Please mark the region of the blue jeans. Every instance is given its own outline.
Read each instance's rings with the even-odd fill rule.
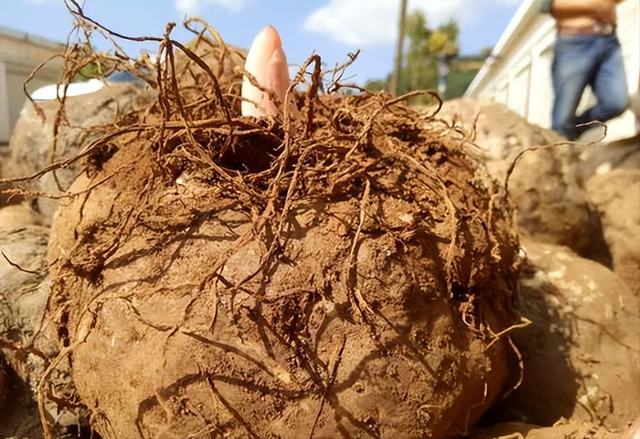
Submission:
[[[555,98],[552,113],[552,129],[570,140],[575,140],[591,126],[576,127],[578,125],[593,121],[605,122],[623,113],[629,105],[629,101],[621,49],[616,33],[608,36],[592,35],[566,35],[558,34],[554,49],[554,57],[552,67],[552,80]],[[580,115],[575,114],[584,91],[588,84],[597,98],[597,104]]]

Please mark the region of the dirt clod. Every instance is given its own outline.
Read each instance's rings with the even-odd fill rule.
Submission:
[[[464,433],[506,389],[507,331],[520,321],[513,310],[519,248],[510,206],[503,191],[463,143],[449,139],[434,123],[386,94],[332,95],[304,92],[275,119],[256,120],[239,116],[240,57],[213,33],[205,33],[186,47],[166,38],[161,42],[167,61],[156,68],[158,97],[146,110],[126,114],[126,120],[84,149],[84,167],[54,217],[48,252],[53,285],[48,317],[57,324],[62,356],[71,357],[78,397],[90,409],[92,426],[104,438],[209,437],[218,433],[226,437],[450,437]],[[316,70],[298,75],[297,81],[314,92],[322,79]],[[205,48],[215,61],[213,69],[198,56]]]

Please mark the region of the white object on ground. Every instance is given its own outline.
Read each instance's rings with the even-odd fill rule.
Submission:
[[[66,97],[78,96],[93,93],[105,87],[103,81],[96,79],[92,79],[86,82],[72,83],[67,86],[65,91],[65,85],[58,86],[55,84],[45,86],[36,90],[31,96],[34,101],[49,101],[57,99],[57,96],[61,98],[66,95]]]

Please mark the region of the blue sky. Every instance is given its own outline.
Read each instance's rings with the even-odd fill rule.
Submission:
[[[248,49],[254,37],[265,26],[272,23],[280,32],[289,63],[295,65],[303,63],[313,51],[320,54],[327,69],[345,61],[349,52],[362,51],[358,59],[347,72],[353,82],[362,85],[368,80],[386,77],[393,65],[394,42],[397,30],[399,0],[86,0],[80,1],[87,15],[114,31],[131,36],[162,36],[167,22],[172,21],[179,25],[172,34],[174,39],[185,42],[191,38],[192,34],[180,28],[184,17],[196,15],[205,19],[220,33],[227,43]],[[426,13],[428,23],[432,28],[450,19],[456,19],[461,28],[459,43],[462,54],[476,54],[486,47],[495,45],[523,0],[409,0],[408,12],[419,9]],[[0,25],[24,32],[64,42],[73,26],[73,19],[62,0],[0,0]],[[154,53],[157,46],[123,42],[123,47],[130,56],[135,56],[142,48]],[[112,47],[97,39],[94,43],[102,51]]]

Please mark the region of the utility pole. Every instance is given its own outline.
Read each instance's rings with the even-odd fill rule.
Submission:
[[[403,52],[405,29],[405,24],[407,4],[407,0],[401,0],[399,21],[398,28],[398,36],[395,53],[395,63],[389,86],[389,93],[394,96],[396,96],[398,91],[398,86],[402,65]]]

